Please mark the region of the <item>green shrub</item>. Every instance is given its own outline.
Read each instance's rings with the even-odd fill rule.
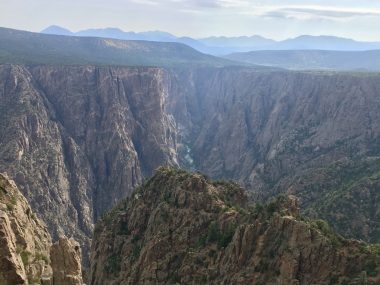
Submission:
[[[133,243],[135,243],[139,241],[140,240],[140,236],[137,234],[138,235],[134,235],[131,241]]]
[[[12,196],[10,200],[11,204],[15,206],[17,203],[17,198],[14,194],[14,196]]]
[[[14,205],[10,203],[6,203],[7,209],[9,211],[13,211],[14,207]]]
[[[32,275],[28,276],[28,283],[31,284],[41,284],[41,278],[39,276],[35,276]]]
[[[367,261],[365,265],[365,270],[369,276],[376,276],[378,272],[377,272],[376,268],[377,270],[377,265],[375,260],[373,259],[371,259]]]
[[[130,235],[130,231],[128,227],[128,222],[123,221],[123,222],[120,223],[120,226],[118,234],[121,235]]]
[[[48,264],[50,262],[49,257],[44,254],[40,252],[37,252],[35,255],[35,260],[42,260],[46,263]]]
[[[206,246],[207,240],[207,236],[205,235],[206,236],[201,236],[196,243],[196,247],[199,248],[204,248]]]
[[[18,244],[16,246],[16,252],[19,256],[20,255],[22,261],[24,265],[25,266],[29,265],[29,259],[31,255],[31,253],[26,250],[22,245]]]
[[[218,247],[220,248],[224,248],[228,246],[228,245],[232,240],[235,232],[236,226],[234,225],[229,225],[229,226],[226,232],[225,233],[221,233],[218,238]]]
[[[141,249],[141,247],[139,245],[135,244],[134,244],[132,249],[131,258],[134,261],[138,259],[140,255]]]
[[[369,245],[369,250],[374,254],[379,256],[380,258],[380,243],[375,243],[377,244],[373,244]]]
[[[258,272],[267,272],[268,270],[269,265],[267,261],[261,260],[260,260],[259,264],[255,267],[255,271]]]
[[[267,205],[266,209],[269,216],[269,217],[273,216],[273,215],[276,211],[277,210],[277,206],[275,202],[271,202]]]
[[[5,196],[5,195],[2,188],[0,186],[0,201],[3,201]]]
[[[171,192],[169,191],[167,191],[163,194],[163,198],[166,203],[170,204],[171,202]]]
[[[335,285],[339,284],[339,277],[337,276],[333,276],[330,278],[329,285]]]
[[[114,254],[108,258],[105,268],[106,272],[107,272],[112,275],[118,275],[121,269],[121,256],[117,254]]]
[[[313,227],[318,230],[326,237],[329,239],[333,247],[338,247],[342,245],[342,237],[335,233],[327,222],[323,220],[315,220],[310,223],[312,227]]]
[[[318,220],[314,221],[314,222],[316,226],[322,233],[326,235],[330,233],[331,231],[330,227],[326,221],[322,220]]]
[[[25,250],[22,250],[20,253],[21,258],[24,265],[25,266],[29,265],[30,261],[29,259],[31,255],[31,253]]]
[[[181,284],[181,280],[177,272],[173,272],[175,273],[172,273],[169,275],[167,280],[169,284]]]
[[[228,227],[227,231],[223,232],[219,229],[218,225],[214,222],[211,222],[209,226],[208,234],[206,240],[208,243],[212,243],[216,242],[219,248],[227,247],[228,245],[232,240],[234,233],[235,233],[236,225],[232,224]]]
[[[255,205],[254,212],[259,215],[263,213],[264,211],[264,206],[262,204],[258,203],[256,204]]]
[[[217,226],[216,222],[212,222],[211,224],[210,222],[207,238],[207,242],[215,242],[217,241],[220,234],[219,232],[218,225]]]

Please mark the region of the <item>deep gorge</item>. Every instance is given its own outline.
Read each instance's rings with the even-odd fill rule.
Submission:
[[[302,210],[310,216],[327,218],[335,228],[346,236],[375,241],[378,237],[379,213],[377,192],[379,164],[380,103],[378,96],[380,89],[379,75],[372,74],[280,71],[239,67],[190,67],[172,68],[23,65],[4,65],[0,66],[0,172],[6,172],[13,178],[36,212],[47,224],[54,239],[62,232],[80,241],[84,248],[88,248],[95,221],[119,200],[128,195],[161,165],[184,166],[183,145],[188,147],[194,162],[193,168],[218,179],[233,179],[246,187],[255,201],[263,201],[283,191],[301,197]],[[354,207],[354,221],[351,216],[339,218],[355,200],[355,194],[364,202]],[[358,194],[348,177],[353,177],[368,189]],[[325,201],[321,207],[314,204],[319,201]]]

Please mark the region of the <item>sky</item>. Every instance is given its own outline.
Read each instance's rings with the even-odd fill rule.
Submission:
[[[372,0],[247,0],[0,0],[0,26],[37,32],[51,25],[58,25],[76,31],[91,28],[117,27],[125,31],[134,31],[138,32],[157,30],[166,31],[178,36],[190,36],[196,38],[212,36],[228,36],[259,35],[278,40],[306,34],[313,35],[332,35],[368,41],[380,41],[380,1]]]

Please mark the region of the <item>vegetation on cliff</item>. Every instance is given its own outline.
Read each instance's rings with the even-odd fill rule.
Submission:
[[[379,280],[379,272],[380,258],[377,246],[343,238],[335,233],[325,221],[304,219],[299,213],[298,200],[294,197],[281,196],[264,205],[248,203],[246,192],[238,184],[221,181],[211,181],[204,175],[171,168],[160,168],[152,178],[134,192],[130,198],[126,199],[103,217],[96,227],[91,254],[91,284],[248,284],[319,284],[344,284],[356,280],[364,280],[369,284],[376,284]]]

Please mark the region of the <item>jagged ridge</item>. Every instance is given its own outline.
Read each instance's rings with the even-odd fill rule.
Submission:
[[[236,184],[227,182],[213,182],[201,174],[192,174],[181,170],[162,168],[156,172],[155,176],[105,216],[96,227],[91,256],[91,284],[341,284],[349,284],[355,280],[364,280],[370,284],[378,283],[379,256],[374,246],[352,240],[347,240],[333,233],[325,222],[304,220],[299,214],[298,203],[295,198],[282,196],[264,206],[257,205],[253,207],[247,201],[246,192]]]

